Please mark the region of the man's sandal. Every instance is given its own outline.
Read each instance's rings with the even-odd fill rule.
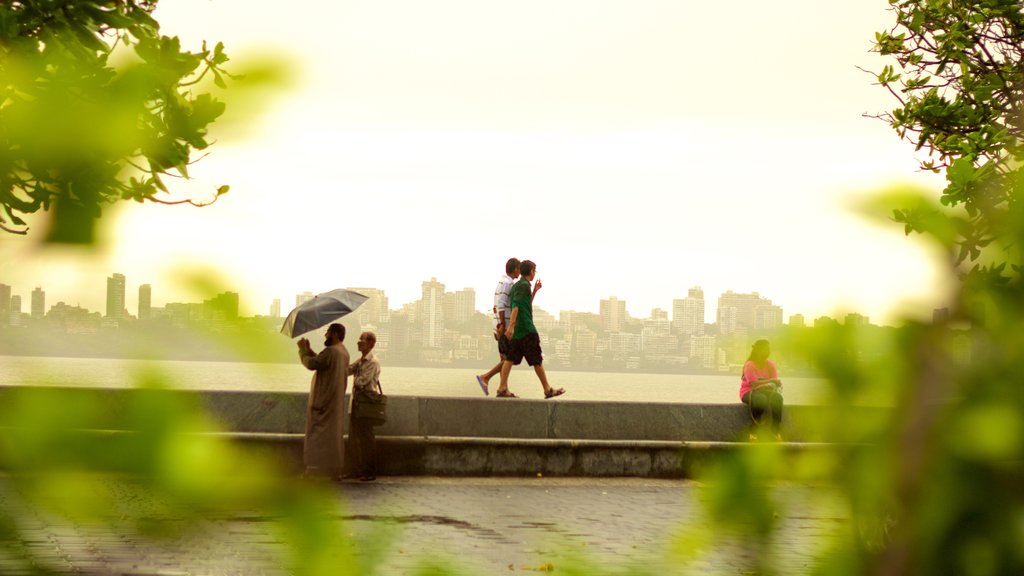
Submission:
[[[565,393],[565,388],[560,388],[556,389],[552,388],[545,392],[545,398],[548,399],[561,395]]]
[[[496,392],[495,396],[497,397],[506,398],[519,398],[517,395],[507,390],[505,391]]]

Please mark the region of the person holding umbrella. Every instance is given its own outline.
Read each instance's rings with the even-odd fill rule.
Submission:
[[[327,330],[324,350],[318,354],[313,352],[308,339],[300,338],[297,344],[301,363],[308,369],[315,372],[312,379],[307,408],[307,417],[303,450],[305,473],[311,475],[340,476],[344,460],[344,447],[343,438],[346,409],[344,404],[350,359],[350,354],[343,343],[345,336],[345,327],[339,323],[331,323]]]

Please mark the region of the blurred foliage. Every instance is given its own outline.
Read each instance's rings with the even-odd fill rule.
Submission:
[[[24,216],[41,210],[49,213],[49,242],[90,243],[94,238],[94,227],[104,205],[121,200],[206,204],[228,191],[227,185],[210,191],[208,200],[174,199],[168,195],[167,177],[187,177],[194,153],[208,148],[207,127],[225,111],[225,105],[207,92],[194,92],[196,84],[208,77],[222,88],[228,75],[222,67],[229,60],[220,43],[192,53],[183,49],[178,39],[161,35],[157,21],[150,16],[157,2],[141,0],[23,0],[0,3],[0,229],[21,234],[28,232]]]
[[[709,491],[706,521],[719,526],[744,526],[754,547],[770,541],[786,527],[768,520],[767,509],[780,516],[785,504],[768,500],[780,481],[816,483],[836,495],[846,523],[837,538],[820,541],[810,573],[829,575],[866,574],[934,574],[1007,575],[1024,573],[1024,398],[1020,368],[1024,363],[1024,291],[1020,244],[1024,236],[1024,213],[1021,209],[1024,109],[1024,13],[1018,0],[967,0],[963,1],[889,0],[896,26],[876,35],[876,51],[897,61],[877,74],[878,81],[898,99],[899,108],[880,116],[927,155],[923,169],[945,172],[947,185],[937,200],[921,190],[894,189],[873,203],[896,208],[891,215],[909,233],[920,233],[947,254],[948,271],[957,281],[947,309],[937,311],[931,322],[908,321],[906,327],[888,334],[884,346],[869,356],[852,353],[870,328],[835,324],[829,334],[790,341],[790,349],[800,351],[830,383],[829,406],[815,418],[813,435],[836,442],[831,449],[775,454],[785,466],[767,464],[764,450],[745,451],[723,462],[705,477]],[[758,555],[750,571],[761,574],[778,573],[768,554]],[[692,558],[703,543],[680,537],[684,558]],[[858,408],[867,398],[893,408],[866,413]]]
[[[877,75],[901,105],[882,117],[929,156],[922,167],[945,172],[948,185],[936,202],[925,193],[889,195],[879,201],[897,206],[893,219],[941,246],[958,281],[947,312],[930,323],[911,321],[904,330],[868,334],[869,327],[835,324],[787,335],[784,349],[802,353],[829,382],[829,408],[818,411],[810,435],[834,442],[829,449],[794,451],[779,445],[754,445],[720,461],[703,476],[703,513],[681,529],[671,553],[680,570],[700,566],[718,550],[746,550],[750,574],[783,573],[773,549],[786,529],[787,506],[816,506],[780,498],[779,487],[790,481],[819,487],[845,521],[834,536],[815,538],[805,572],[826,575],[966,574],[983,576],[1024,573],[1024,397],[1020,367],[1024,365],[1024,295],[1020,243],[1024,238],[1021,95],[1024,88],[1024,14],[1018,0],[890,0],[897,25],[876,36],[876,50],[897,60]],[[213,100],[190,96],[183,87],[189,74],[220,74],[221,49],[184,55],[173,41],[158,36],[146,2],[98,2],[14,2],[0,7],[3,91],[0,120],[3,131],[6,224],[21,226],[16,214],[54,208],[57,234],[87,240],[101,202],[117,199],[154,200],[166,170],[187,174],[188,153],[206,146],[204,127],[220,113]],[[217,437],[196,433],[211,427],[200,410],[169,394],[159,374],[144,378],[133,399],[114,416],[99,402],[65,403],[44,390],[29,391],[0,409],[0,466],[23,498],[64,517],[108,522],[114,510],[141,534],[160,535],[159,527],[125,509],[123,499],[96,497],[115,478],[190,520],[256,509],[275,519],[291,548],[292,573],[371,573],[384,552],[379,546],[360,558],[337,546],[338,526],[325,515],[337,501],[315,485],[294,483],[266,462]],[[655,570],[642,564],[617,568],[579,559],[550,565],[567,574],[648,574]],[[18,540],[19,517],[0,515],[0,550],[18,559],[32,555]],[[119,41],[134,48],[141,64],[115,72],[105,66],[111,47]],[[75,120],[92,114],[106,118],[99,136]],[[419,574],[457,574],[445,563],[426,563]],[[134,158],[142,163],[137,180],[122,178]],[[97,102],[124,102],[126,112],[111,112]],[[67,112],[46,116],[48,102]],[[871,354],[857,354],[867,340],[874,343]],[[859,408],[874,403],[889,408],[865,412]],[[102,136],[127,131],[124,142]]]

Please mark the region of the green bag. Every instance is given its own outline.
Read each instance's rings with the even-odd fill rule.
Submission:
[[[378,426],[386,423],[386,416],[387,398],[383,393],[379,381],[376,382],[378,390],[366,389],[360,389],[355,391],[353,397],[353,418],[359,420],[366,422],[373,426]]]

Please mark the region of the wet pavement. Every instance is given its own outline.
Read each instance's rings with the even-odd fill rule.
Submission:
[[[346,482],[326,486],[335,496],[336,509],[327,514],[330,530],[324,563],[332,574],[494,574],[560,572],[654,574],[749,574],[757,545],[742,538],[710,533],[713,529],[702,520],[701,501],[707,491],[697,482],[676,480],[565,478],[445,478],[397,477],[368,483]],[[289,575],[293,550],[279,523],[258,514],[204,519],[183,534],[157,541],[109,526],[90,526],[55,519],[42,510],[27,508],[0,479],[0,516],[18,519],[17,537],[0,535],[0,575],[30,573],[33,565],[66,574],[185,575]],[[777,518],[783,528],[766,553],[782,573],[809,573],[822,546],[839,531],[843,519],[834,506],[822,504],[819,490],[809,486],[781,485],[773,492],[782,503]],[[720,545],[703,555],[682,557],[677,551],[683,534],[694,532],[709,538]],[[154,504],[143,499],[130,504],[143,513]],[[299,541],[314,540],[321,536],[302,534]],[[286,529],[302,532],[303,526]]]

